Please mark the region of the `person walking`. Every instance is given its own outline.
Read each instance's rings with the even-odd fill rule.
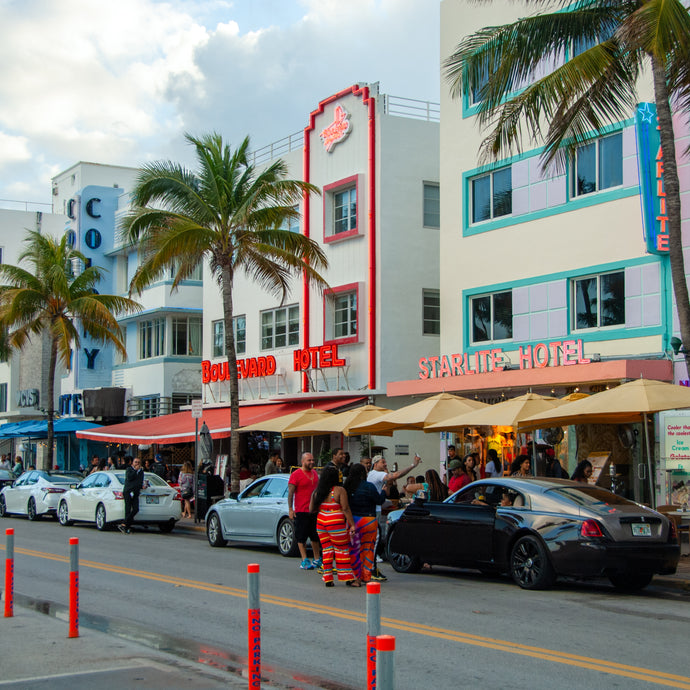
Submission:
[[[192,512],[191,503],[194,496],[194,474],[192,465],[190,461],[185,461],[181,469],[178,479],[179,489],[183,503],[182,518],[193,518]]]
[[[144,471],[142,468],[140,458],[137,457],[133,459],[131,466],[127,467],[125,474],[125,481],[123,489],[124,498],[125,516],[124,522],[117,527],[123,533],[130,534],[134,518],[139,510],[139,496],[141,491],[144,487]]]
[[[288,482],[288,498],[289,518],[294,522],[295,535],[302,560],[300,566],[302,570],[322,569],[321,547],[317,533],[316,522],[316,514],[310,513],[310,500],[319,480],[318,474],[314,469],[314,458],[310,452],[304,452],[301,457],[301,468],[296,470],[292,473]],[[306,543],[307,539],[310,539],[315,559],[311,562],[307,556]]]
[[[322,577],[326,587],[334,587],[334,559],[337,579],[352,587],[360,587],[361,583],[352,570],[350,547],[351,538],[355,531],[355,525],[345,489],[339,485],[339,472],[334,466],[326,466],[322,471],[316,489],[312,495],[309,511],[317,515],[317,531],[323,552],[323,572]]]

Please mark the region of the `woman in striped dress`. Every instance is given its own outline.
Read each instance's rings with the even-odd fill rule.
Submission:
[[[355,531],[355,523],[349,506],[347,494],[342,486],[338,486],[339,472],[335,467],[327,466],[321,472],[317,487],[312,495],[310,509],[312,513],[317,513],[317,533],[322,546],[323,578],[326,587],[334,587],[334,570],[337,574],[337,579],[344,582],[349,586],[360,587],[361,583],[352,570],[350,549],[351,537]]]

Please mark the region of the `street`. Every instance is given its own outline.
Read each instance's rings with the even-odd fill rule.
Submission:
[[[208,664],[231,666],[246,655],[247,587],[246,565],[255,561],[261,568],[262,664],[322,678],[336,687],[365,687],[366,590],[323,586],[316,572],[299,570],[299,560],[283,558],[271,548],[234,545],[212,550],[201,533],[160,534],[156,528],[127,535],[114,531],[102,533],[87,525],[64,528],[49,520],[34,523],[12,518],[0,523],[15,530],[15,593],[63,605],[68,603],[69,537],[80,538],[80,615],[85,626],[91,619],[112,632],[157,648],[176,649]],[[652,586],[642,594],[623,596],[604,583],[559,583],[552,591],[524,592],[506,578],[487,578],[476,574],[435,567],[433,572],[403,576],[384,563],[381,568],[390,580],[381,586],[382,632],[396,636],[396,688],[450,687],[575,688],[641,688],[656,685],[690,688],[684,642],[690,620],[687,593],[665,594]],[[50,641],[36,640],[32,651]]]

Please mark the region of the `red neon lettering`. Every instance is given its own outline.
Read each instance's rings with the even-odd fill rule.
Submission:
[[[572,365],[577,363],[577,361],[571,358],[577,355],[576,342],[573,340],[563,341],[563,365]]]
[[[332,357],[333,359],[332,366],[337,367],[341,367],[346,365],[346,362],[344,358],[338,358],[338,345],[334,344],[332,347]]]
[[[519,354],[518,356],[520,369],[525,369],[532,368],[532,346],[527,346],[524,351],[522,347],[519,348]]]
[[[248,376],[251,377],[256,377],[257,375],[257,362],[256,358],[250,358],[249,363],[249,371]]]
[[[503,364],[502,349],[495,349],[490,351],[491,359],[491,370],[495,371]]]
[[[420,370],[418,378],[423,379],[428,379],[430,376],[428,364],[428,360],[422,356],[419,360],[418,366]]]
[[[663,234],[667,234],[666,225],[668,218],[667,216],[657,216],[656,219],[660,224],[659,233]]]
[[[452,371],[453,375],[463,375],[464,373],[462,367],[462,355],[458,354],[451,355]]]
[[[450,376],[451,372],[450,364],[447,356],[442,356],[440,360],[441,365],[438,375],[441,377]]]
[[[308,369],[310,364],[310,356],[308,350],[302,350],[300,357],[300,364],[303,371]]]
[[[301,354],[301,350],[298,349],[293,351],[293,371],[300,371],[301,369],[301,360],[300,362]]]
[[[551,350],[551,358],[555,365],[559,365],[559,357],[558,348],[563,344],[559,341],[554,341],[549,343],[549,347]]]
[[[658,161],[656,167],[657,178],[661,178],[662,175],[664,170],[664,166],[663,161]]]
[[[661,197],[665,197],[666,195],[663,185],[663,179],[659,178],[657,181],[657,196]]]
[[[271,355],[266,358],[267,365],[266,370],[266,375],[273,375],[276,371],[276,360],[274,356]]]
[[[471,375],[476,373],[476,371],[472,370],[469,366],[468,354],[464,352],[464,364],[465,374],[467,375]]]
[[[661,145],[660,145],[656,156],[656,160],[658,161],[662,161],[663,159],[663,154]]]
[[[477,353],[479,358],[478,365],[478,371],[482,371],[486,372],[488,369],[487,356],[490,355],[490,351],[480,351]]]
[[[262,356],[258,358],[258,375],[260,376],[264,376],[266,372],[266,357]]]
[[[588,358],[584,358],[583,351],[583,342],[581,339],[577,341],[577,346],[578,364],[587,364],[592,361]]]
[[[666,214],[666,202],[665,198],[660,198],[659,200],[660,204],[660,208],[659,211],[660,215],[665,216]]]
[[[656,247],[658,250],[669,251],[669,235],[658,235],[657,238]]]
[[[543,343],[539,343],[534,346],[533,353],[533,360],[535,368],[543,368],[547,366],[549,361],[549,354],[548,347]]]
[[[432,377],[436,377],[438,376],[437,371],[437,366],[436,366],[440,358],[436,356],[428,357],[428,361],[431,368],[432,373]]]
[[[332,361],[332,347],[327,345],[319,347],[319,356],[320,364],[322,368],[328,368],[333,366]]]
[[[320,136],[327,152],[330,152],[335,145],[346,137],[350,130],[349,115],[341,105],[335,107],[333,122],[321,131]]]
[[[218,381],[218,365],[214,363],[211,367],[211,381],[216,382],[214,381]]]
[[[210,361],[204,360],[202,363],[202,383],[206,384],[210,382]]]

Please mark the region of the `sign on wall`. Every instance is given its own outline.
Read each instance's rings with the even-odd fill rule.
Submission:
[[[320,137],[323,143],[325,150],[330,153],[336,144],[344,140],[349,134],[351,130],[350,115],[341,105],[336,105],[334,112],[334,121],[320,132]]]

